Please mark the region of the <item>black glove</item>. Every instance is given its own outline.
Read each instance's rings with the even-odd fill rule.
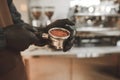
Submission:
[[[46,27],[46,32],[50,31],[48,30],[55,27],[57,27],[64,28],[70,31],[70,37],[64,41],[63,46],[63,51],[65,52],[69,50],[69,48],[70,50],[73,45],[74,38],[75,32],[75,28],[73,27],[74,25],[74,23],[73,23],[67,19],[61,19],[59,20],[58,20],[50,24]]]
[[[12,49],[18,51],[22,51],[26,49],[32,44],[38,44],[39,43],[39,39],[36,37],[35,32],[38,32],[36,31],[32,28],[30,28],[32,27],[26,24],[14,24],[16,25],[11,25],[6,27],[5,29],[4,27],[4,32],[6,39],[6,45],[8,49]]]
[[[38,27],[34,27],[35,31],[36,30],[38,31],[35,33],[38,39],[39,39],[39,43],[35,44],[37,46],[44,46],[48,44],[49,42],[48,38],[44,38],[43,35],[45,32],[46,34],[46,28]]]

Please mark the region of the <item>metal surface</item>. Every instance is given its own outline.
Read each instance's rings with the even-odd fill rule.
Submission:
[[[50,38],[52,42],[50,45],[54,47],[55,49],[60,50],[58,49],[63,49],[63,44],[64,40],[65,40],[70,36],[70,32],[67,30],[63,28],[53,28],[49,30],[49,34]],[[62,37],[54,36],[54,35],[50,33],[51,30],[55,30],[53,29],[59,29],[65,31],[67,31],[69,34],[66,36]]]

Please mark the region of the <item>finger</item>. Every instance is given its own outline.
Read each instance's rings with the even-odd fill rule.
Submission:
[[[65,24],[72,25],[70,26],[74,25],[74,23],[68,19],[62,19],[61,21],[65,22],[63,23]]]
[[[73,45],[73,44],[70,43],[70,44],[65,45],[63,49],[64,53],[65,52],[71,49]]]
[[[63,51],[65,52],[71,49],[74,43],[74,38],[70,38],[66,40],[63,42]]]
[[[65,26],[66,24],[69,25],[74,25],[74,23],[67,19],[61,19],[57,20],[51,24],[47,26],[56,26],[57,25],[59,27]]]

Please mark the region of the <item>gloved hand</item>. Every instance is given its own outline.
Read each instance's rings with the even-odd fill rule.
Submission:
[[[22,23],[24,24],[18,24],[7,26],[8,27],[4,28],[4,32],[6,39],[6,45],[8,49],[12,49],[18,51],[22,51],[26,49],[32,44],[38,44],[39,43],[39,39],[36,37],[35,32],[38,32],[35,30],[29,25]]]
[[[34,44],[38,46],[43,46],[47,44],[49,44],[49,40],[44,38],[42,38],[42,33],[48,33],[48,30],[54,27],[57,27],[64,28],[70,31],[70,33],[71,33],[69,38],[64,41],[63,47],[63,51],[67,51],[71,48],[73,44],[74,34],[74,27],[71,26],[75,25],[67,19],[60,19],[62,20],[58,20],[52,23],[45,28],[39,30],[38,28],[38,30],[33,28],[33,27],[27,24],[19,24],[11,25],[5,28],[4,29],[4,33],[6,37],[7,45],[8,48],[11,49],[18,51],[23,51],[28,48],[31,44]]]
[[[75,32],[75,28],[73,27],[74,23],[73,23],[67,19],[61,19],[59,20],[58,20],[50,24],[46,27],[46,32],[50,31],[48,30],[55,27],[57,27],[64,28],[70,31],[70,37],[64,41],[63,46],[63,51],[65,52],[69,50],[69,48],[70,50],[73,45],[74,38]]]

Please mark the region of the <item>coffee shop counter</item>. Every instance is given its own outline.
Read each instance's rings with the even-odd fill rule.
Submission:
[[[98,57],[106,55],[115,54],[119,54],[120,52],[120,46],[111,46],[97,47],[73,47],[70,51],[66,52],[60,51],[56,51],[49,48],[47,46],[43,47],[39,47],[32,45],[28,48],[28,49],[22,52],[21,51],[21,55],[25,57],[36,56],[72,56],[78,58],[85,58],[94,57]]]
[[[28,76],[28,80],[120,80],[120,54],[119,56],[120,51],[120,47],[82,47],[76,48],[78,47],[73,47],[70,51],[66,52],[58,51],[54,51],[47,47],[37,47],[32,45],[26,50],[20,53],[22,54],[23,58]],[[104,73],[104,71],[104,70],[107,71],[107,70],[109,71]],[[103,71],[103,72],[99,72],[102,71]]]

